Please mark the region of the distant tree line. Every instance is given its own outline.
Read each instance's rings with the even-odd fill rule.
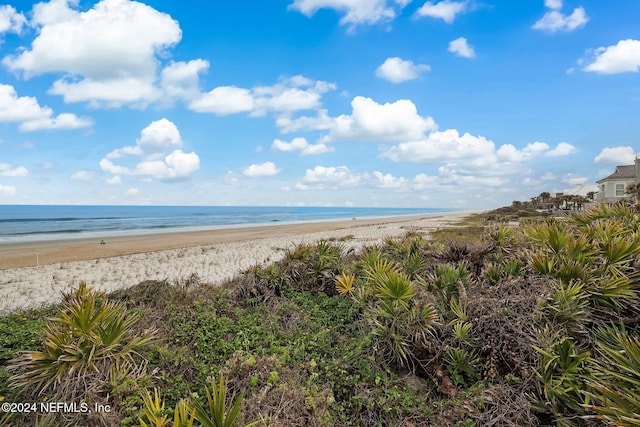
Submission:
[[[523,209],[556,210],[572,210],[579,211],[583,210],[588,203],[593,201],[595,197],[595,192],[589,192],[586,196],[574,195],[569,195],[560,193],[553,195],[548,192],[543,192],[536,196],[532,197],[529,201],[512,201],[512,208]]]

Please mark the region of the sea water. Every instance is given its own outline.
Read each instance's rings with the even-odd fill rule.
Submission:
[[[203,206],[90,206],[68,205],[0,205],[0,244],[92,237],[103,239],[112,236],[132,235],[181,231],[190,231],[251,226],[327,221],[357,218],[366,218],[411,215],[447,212],[447,209],[403,208],[311,207]]]

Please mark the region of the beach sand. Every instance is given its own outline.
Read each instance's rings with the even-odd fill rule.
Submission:
[[[258,264],[280,260],[285,251],[301,243],[314,243],[322,239],[340,239],[349,236],[342,243],[349,249],[382,242],[384,238],[401,236],[411,230],[427,232],[448,226],[471,214],[465,212],[414,216],[252,227],[121,237],[111,237],[101,244],[99,239],[84,239],[0,245],[0,315],[13,311],[58,302],[61,298],[61,291],[69,291],[83,281],[97,289],[107,292],[132,286],[145,280],[167,280],[177,283],[196,273],[202,282],[219,284]]]

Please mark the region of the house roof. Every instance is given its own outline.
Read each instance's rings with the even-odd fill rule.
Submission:
[[[599,183],[611,180],[632,180],[636,178],[636,172],[635,165],[622,165],[620,166],[616,166],[616,169],[614,173],[596,182]]]

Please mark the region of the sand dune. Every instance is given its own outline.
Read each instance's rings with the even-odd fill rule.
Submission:
[[[62,291],[71,289],[83,281],[100,290],[109,291],[132,286],[144,280],[168,280],[174,282],[184,280],[194,273],[204,282],[219,284],[257,264],[271,262],[282,258],[284,251],[300,243],[313,243],[323,239],[338,239],[350,236],[344,243],[347,249],[380,242],[386,237],[401,236],[409,230],[428,232],[455,222],[470,213],[449,213],[434,215],[261,227],[254,227],[173,234],[134,236],[110,239],[105,246],[93,241],[71,241],[23,244],[0,247],[0,314],[59,301]],[[34,265],[48,261],[52,262],[46,265]]]

